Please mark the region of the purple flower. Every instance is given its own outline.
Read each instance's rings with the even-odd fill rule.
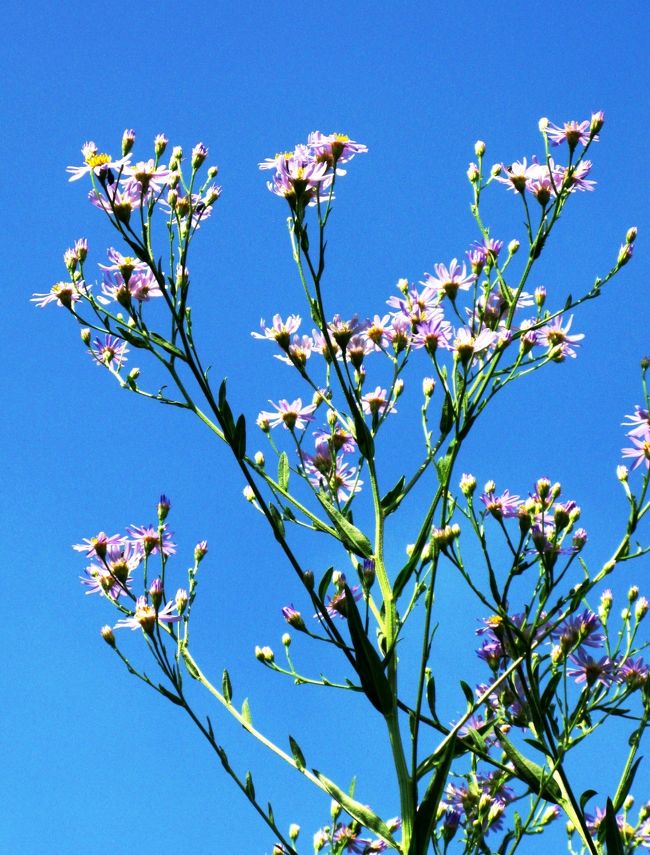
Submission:
[[[579,144],[586,145],[592,137],[590,132],[591,122],[587,120],[579,122],[572,120],[565,123],[560,127],[550,122],[546,125],[545,131],[552,145],[556,146],[566,141],[572,151]],[[597,141],[597,136],[593,138]]]
[[[590,647],[599,647],[606,638],[599,630],[602,626],[598,615],[586,608],[581,614],[572,616],[551,632],[551,637],[566,653],[579,645]]]
[[[86,288],[85,283],[79,282],[59,282],[53,285],[49,292],[45,293],[34,293],[30,301],[34,303],[37,307],[42,308],[50,303],[55,302],[60,306],[71,309],[73,303],[78,302],[82,296],[86,296]]]
[[[497,519],[508,517],[516,516],[520,501],[519,495],[511,495],[507,489],[500,496],[496,496],[494,491],[484,493],[480,498],[486,508],[487,512]]]
[[[156,166],[154,159],[150,159],[147,161],[136,162],[135,166],[125,166],[124,173],[128,179],[126,187],[139,193],[144,194],[150,191],[157,193],[161,192],[167,185],[171,173],[168,167],[160,165]]]
[[[97,264],[102,270],[119,272],[125,280],[129,280],[130,274],[137,270],[141,271],[148,270],[148,266],[146,262],[141,261],[134,257],[128,256],[124,256],[112,247],[108,247],[107,253],[110,263],[109,265]]]
[[[123,546],[128,542],[124,536],[117,534],[110,536],[106,535],[102,530],[97,535],[90,538],[84,538],[81,544],[72,545],[75,551],[84,552],[87,557],[97,557],[102,560],[106,557],[109,546]]]
[[[302,318],[298,315],[289,315],[284,322],[279,314],[274,314],[271,327],[266,327],[264,319],[260,320],[260,326],[263,331],[261,334],[254,331],[250,334],[255,338],[258,339],[275,341],[283,350],[287,350],[291,340],[291,336],[298,331]]]
[[[364,413],[375,416],[381,413],[397,412],[392,403],[387,398],[387,392],[378,385],[374,392],[370,392],[362,396],[361,402]]]
[[[440,299],[446,296],[454,301],[459,290],[468,291],[477,278],[475,273],[468,274],[465,263],[461,266],[455,257],[450,263],[449,268],[440,263],[434,265],[436,276],[425,274],[425,286],[438,294]]]
[[[347,602],[345,589],[336,592],[336,594],[329,598],[326,604],[326,611],[331,618],[342,617],[347,619]],[[349,589],[355,602],[359,601],[363,595],[359,585],[354,585]],[[321,620],[320,612],[314,616]]]
[[[180,615],[172,613],[175,608],[175,603],[170,600],[162,610],[157,610],[154,605],[148,604],[145,595],[137,598],[135,611],[132,616],[119,620],[113,628],[116,629],[127,628],[134,630],[141,628],[147,635],[152,635],[157,622],[162,623],[174,623],[180,621]]]
[[[317,453],[313,456],[305,454],[302,455],[304,470],[311,484],[317,489],[327,489],[336,497],[339,502],[347,502],[354,493],[360,492],[364,482],[358,478],[358,469],[354,467],[337,456],[333,458],[329,447],[322,444],[317,447]]]
[[[330,166],[340,163],[349,162],[356,154],[368,152],[367,146],[353,141],[346,135],[336,133],[325,135],[318,131],[309,133],[307,145],[315,159],[326,163]],[[338,175],[345,174],[345,172],[337,170]]]
[[[129,162],[129,157],[124,157],[118,160],[113,160],[109,154],[99,152],[94,142],[90,141],[83,145],[81,151],[84,158],[84,166],[70,166],[66,167],[66,171],[71,174],[69,181],[75,181],[80,179],[85,175],[92,173],[100,179],[111,169],[121,171]]]
[[[569,660],[577,667],[571,667],[567,668],[567,675],[575,678],[576,684],[585,684],[587,688],[599,683],[606,688],[613,682],[615,665],[606,655],[596,660],[583,649],[579,648],[576,652],[570,655]]]
[[[313,349],[313,340],[307,335],[300,336],[294,335],[292,343],[287,347],[286,355],[275,354],[275,358],[287,364],[302,368],[310,357]]]
[[[161,526],[162,538],[158,528],[151,526],[138,526],[133,524],[127,527],[127,531],[131,536],[132,540],[131,542],[139,546],[143,551],[145,555],[157,554],[162,550],[164,555],[176,554],[176,546],[172,541],[173,533],[168,531],[166,525]]]
[[[412,343],[414,349],[425,348],[429,354],[435,353],[439,348],[446,349],[450,349],[450,341],[452,333],[451,324],[445,320],[442,311],[438,311],[433,313],[431,317],[418,324],[417,331],[413,336]]]
[[[563,324],[563,317],[560,315],[552,321],[539,330],[539,340],[549,348],[551,358],[558,362],[563,361],[566,356],[576,358],[576,352],[574,348],[579,346],[576,344],[584,338],[584,334],[568,335],[574,317],[570,317],[565,327]]]
[[[98,364],[113,368],[118,371],[127,360],[125,354],[129,352],[125,342],[114,336],[107,334],[101,338],[96,337],[91,346],[90,351],[92,356]]]
[[[642,439],[635,436],[629,436],[634,447],[630,447],[622,449],[622,457],[633,459],[632,469],[636,469],[641,463],[645,463],[646,467],[650,468],[650,439]]]
[[[620,666],[616,677],[619,682],[624,683],[629,687],[634,689],[639,688],[645,685],[650,675],[650,670],[649,666],[645,664],[642,657],[636,660],[628,659]]]
[[[635,405],[635,410],[634,414],[625,416],[626,421],[622,423],[624,426],[633,428],[626,435],[638,437],[645,439],[650,439],[650,414],[648,409]]]
[[[290,403],[286,400],[282,398],[277,405],[269,399],[269,403],[275,408],[276,412],[261,411],[258,417],[258,424],[262,421],[266,423],[271,427],[275,427],[282,425],[285,429],[292,430],[296,429],[302,430],[306,427],[308,422],[313,420],[313,413],[317,406],[312,404],[302,407],[302,400],[299,398]]]

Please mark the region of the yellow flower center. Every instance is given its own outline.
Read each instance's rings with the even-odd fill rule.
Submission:
[[[112,159],[110,155],[106,153],[97,153],[86,157],[86,164],[92,168],[99,167],[110,163]]]

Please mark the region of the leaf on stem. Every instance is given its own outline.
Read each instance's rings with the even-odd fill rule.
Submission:
[[[366,535],[350,522],[348,518],[337,509],[328,499],[323,492],[317,494],[319,500],[335,527],[344,546],[353,553],[364,558],[370,558],[373,554],[373,547]]]
[[[368,807],[355,800],[317,770],[313,768],[313,772],[330,796],[353,818],[372,831],[395,848],[397,848],[387,824]]]
[[[512,763],[519,778],[527,784],[531,791],[548,801],[558,804],[562,804],[563,798],[562,793],[556,781],[550,778],[547,770],[525,757],[505,736],[499,728],[495,727],[499,740],[505,754]]]
[[[296,763],[297,768],[301,771],[306,767],[305,759],[303,753],[295,739],[291,736],[289,736],[289,741],[293,757]]]
[[[278,467],[277,480],[282,490],[286,491],[288,488],[290,472],[288,456],[284,450],[280,456],[278,462]]]
[[[242,716],[247,724],[252,725],[252,718],[248,698],[245,698],[242,704],[242,708],[241,712]]]
[[[232,686],[230,678],[228,671],[224,669],[222,677],[222,689],[224,697],[227,703],[230,704],[232,699]]]
[[[452,759],[454,755],[456,746],[456,741],[453,737],[445,748],[438,762],[436,770],[418,807],[416,813],[411,842],[407,855],[426,855],[429,849],[430,838],[437,816],[438,810],[444,791]]]
[[[601,827],[604,828],[604,839],[606,846],[607,855],[625,855],[625,850],[620,831],[617,824],[615,811],[611,799],[607,798],[605,817]]]
[[[253,801],[255,800],[255,790],[252,775],[250,771],[247,771],[245,778],[245,791],[250,800]]]
[[[374,707],[384,715],[392,714],[394,703],[393,693],[387,678],[384,672],[382,662],[376,650],[367,637],[353,596],[347,584],[345,588],[346,612],[351,640],[355,651],[355,667],[364,692]]]
[[[401,477],[393,488],[386,493],[380,502],[382,508],[386,516],[395,511],[404,497],[405,476],[401,476]]]

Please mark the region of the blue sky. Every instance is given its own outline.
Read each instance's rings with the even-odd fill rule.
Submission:
[[[380,312],[398,277],[416,280],[435,263],[460,256],[474,237],[465,171],[477,137],[488,142],[488,160],[509,162],[539,150],[537,122],[543,114],[558,122],[605,110],[608,123],[593,154],[598,191],[575,199],[541,263],[539,281],[560,301],[609,269],[628,225],[640,227],[635,262],[573,323],[587,335],[580,355],[503,397],[477,430],[462,467],[524,495],[541,473],[561,481],[583,508],[594,562],[612,543],[624,510],[614,472],[622,442],[621,418],[639,401],[638,361],[650,348],[648,340],[647,181],[648,4],[593,2],[579,9],[566,3],[403,3],[329,2],[326,7],[189,2],[183,5],[131,3],[128,10],[31,2],[6,12],[3,65],[5,259],[4,408],[3,534],[6,582],[4,750],[0,849],[13,853],[127,853],[172,846],[182,854],[269,853],[273,842],[181,713],[131,680],[97,635],[109,615],[77,583],[83,564],[69,546],[96,531],[152,521],[158,493],[171,495],[181,572],[197,540],[206,537],[212,547],[203,567],[196,644],[216,679],[228,665],[240,696],[249,695],[254,714],[281,740],[290,731],[331,777],[351,775],[350,752],[361,748],[360,773],[388,816],[397,810],[379,784],[385,746],[375,731],[361,731],[359,710],[313,690],[295,689],[259,666],[250,654],[255,643],[280,646],[280,606],[300,596],[272,540],[240,497],[242,484],[231,462],[198,422],[122,393],[85,355],[76,327],[62,311],[34,309],[27,300],[65,275],[60,255],[76,238],[86,234],[97,262],[113,237],[85,200],[85,187],[67,182],[64,166],[80,162],[79,146],[88,138],[115,152],[125,126],[136,128],[140,153],[160,130],[188,150],[201,139],[219,165],[224,195],[200,239],[192,267],[197,332],[216,376],[228,376],[235,407],[254,415],[270,398],[295,397],[297,383],[250,334],[262,317],[303,309],[287,243],[284,206],[267,192],[257,162],[304,139],[310,130],[343,131],[370,147],[341,186],[330,240],[329,303],[343,314]],[[240,770],[250,765],[285,823],[300,821],[308,835],[327,818],[327,806],[225,720],[218,726]],[[498,237],[521,236],[520,211],[497,192],[488,207]],[[465,603],[467,636],[446,638],[447,653],[471,646],[476,607]],[[325,547],[300,541],[310,563],[326,567]],[[621,572],[618,590],[647,575],[647,566]]]

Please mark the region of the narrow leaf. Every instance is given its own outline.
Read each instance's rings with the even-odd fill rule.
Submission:
[[[250,771],[247,771],[245,778],[245,791],[250,800],[253,801],[255,800],[255,790],[252,775]]]
[[[606,846],[607,855],[625,855],[625,850],[616,819],[616,814],[611,799],[607,798],[606,811],[603,824],[605,829],[604,837]]]
[[[381,506],[387,516],[395,510],[396,510],[404,496],[403,497],[403,492],[405,484],[405,476],[402,476],[393,488],[387,492],[381,500]]]
[[[305,759],[303,753],[295,739],[291,736],[289,736],[289,741],[293,757],[299,770],[301,771],[306,767]]]
[[[435,823],[440,802],[442,798],[450,767],[455,751],[455,739],[451,739],[445,748],[439,761],[435,772],[430,781],[424,796],[418,806],[415,819],[411,844],[408,851],[408,855],[425,855],[429,850],[430,837]]]
[[[232,699],[232,686],[228,671],[224,669],[222,677],[222,689],[225,700],[230,703]]]
[[[346,606],[346,613],[351,640],[355,651],[355,667],[365,694],[378,711],[385,715],[393,710],[393,694],[387,678],[384,672],[381,660],[376,650],[369,640],[364,630],[358,610],[352,594],[347,584],[345,588]]]
[[[182,706],[182,702],[180,698],[175,694],[171,692],[162,685],[158,683],[158,691],[165,697],[173,703]]]
[[[248,698],[245,698],[243,702],[241,712],[244,719],[249,725],[252,725],[252,718]]]
[[[319,493],[318,498],[335,527],[340,537],[341,541],[346,548],[355,554],[365,558],[370,558],[373,554],[373,547],[366,535],[350,522],[329,500],[324,493]]]
[[[441,414],[439,426],[440,433],[443,435],[447,435],[450,431],[454,422],[454,411],[453,402],[449,392],[446,392]]]
[[[313,769],[314,774],[318,779],[332,798],[341,805],[348,814],[397,849],[396,844],[387,825],[368,807],[355,800],[341,789],[334,783],[317,770]]]
[[[559,804],[562,799],[562,793],[557,783],[548,776],[548,772],[542,767],[530,760],[522,754],[518,750],[505,736],[501,730],[495,728],[500,743],[506,755],[513,765],[518,776],[530,787],[531,791],[549,801]]]
[[[246,424],[244,414],[241,414],[238,418],[234,430],[232,447],[237,458],[241,460],[246,456]]]
[[[584,809],[589,800],[595,795],[597,795],[597,791],[593,789],[586,789],[581,795],[579,801],[580,807],[584,812]]]
[[[278,463],[278,468],[277,479],[281,489],[286,491],[288,487],[290,473],[288,455],[283,451],[280,456]]]
[[[323,602],[328,588],[331,582],[332,576],[334,571],[334,567],[329,567],[325,572],[319,584],[318,591],[318,596],[320,601]]]

